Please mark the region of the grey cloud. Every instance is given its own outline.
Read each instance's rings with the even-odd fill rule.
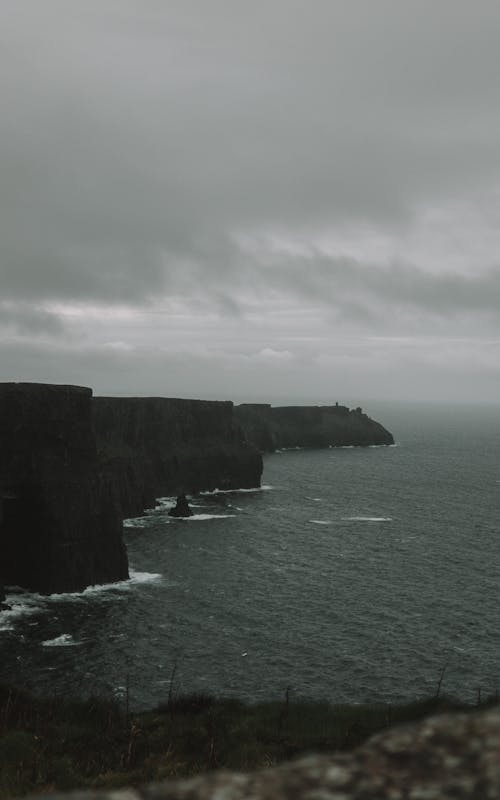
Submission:
[[[41,334],[53,337],[59,336],[65,332],[65,327],[61,319],[56,313],[48,311],[42,308],[33,307],[25,303],[6,303],[0,301],[0,329],[9,329],[18,334],[27,336],[29,338],[36,337]]]
[[[158,254],[165,249],[175,260],[201,256],[207,282],[221,267],[211,255],[216,238],[233,230],[268,225],[329,224],[340,219],[404,221],[415,204],[497,179],[500,112],[494,103],[500,10],[490,3],[419,3],[410,11],[396,2],[360,3],[305,2],[232,3],[215,0],[208,13],[196,2],[138,5],[128,2],[66,4],[49,0],[41,7],[37,3],[3,4],[4,52],[2,74],[4,132],[0,153],[7,170],[2,211],[0,268],[5,292],[87,298],[140,298],[167,289],[169,268],[161,264]]]
[[[446,315],[469,311],[496,315],[500,306],[500,268],[492,268],[477,275],[433,274],[417,266],[403,263],[394,264],[388,267],[360,263],[351,259],[327,260],[320,258],[307,265],[303,262],[293,268],[286,267],[286,280],[289,287],[303,297],[313,296],[317,301],[345,303],[350,296],[365,299],[368,307],[374,310],[373,301],[378,301],[382,306],[395,303],[421,309],[425,312]]]
[[[281,231],[284,237],[346,226],[405,234],[419,213],[467,197],[491,231],[498,228],[498,206],[483,208],[481,204],[500,184],[500,107],[498,100],[500,5],[488,0],[422,0],[408,5],[396,0],[313,0],[210,0],[149,0],[140,4],[132,0],[24,0],[6,0],[0,6],[0,170],[0,300],[19,304],[3,311],[25,336],[66,334],[71,324],[41,310],[53,301],[102,306],[124,304],[152,314],[179,303],[186,312],[186,322],[211,312],[214,318],[206,328],[207,345],[218,343],[225,329],[217,320],[242,320],[240,353],[287,350],[303,305],[312,305],[299,325],[303,336],[317,313],[329,321],[328,332],[399,332],[402,327],[435,318],[435,327],[454,332],[465,318],[495,328],[500,286],[495,251],[471,262],[465,275],[428,267],[424,245],[419,259],[398,250],[382,265],[369,258],[330,258],[312,244],[310,258],[289,257],[270,263],[235,246],[235,237]],[[105,376],[111,359],[131,365],[134,351],[103,353],[97,345],[78,358],[82,376]],[[46,347],[39,378],[65,373],[64,381],[74,374],[71,358],[54,360],[54,350]],[[204,362],[189,362],[198,377],[188,377],[179,365],[169,373],[195,390],[197,380],[212,380]],[[154,334],[142,353],[144,380],[157,368]],[[134,330],[115,332],[103,323],[103,342],[132,341]],[[38,367],[27,351],[17,350],[19,360],[37,374]],[[248,320],[260,310],[259,324]]]
[[[9,342],[0,340],[0,358],[3,380],[29,380],[92,386],[96,394],[126,394],[175,396],[220,399],[290,402],[294,397],[301,401],[331,402],[333,396],[353,406],[372,398],[429,400],[429,386],[433,387],[432,400],[449,400],[452,394],[462,400],[481,401],[497,397],[500,386],[499,343],[493,343],[489,353],[479,341],[424,339],[416,341],[354,339],[347,343],[341,340],[333,341],[329,348],[312,359],[292,359],[285,353],[280,359],[280,350],[274,358],[271,348],[248,358],[235,357],[229,360],[221,352],[202,356],[185,352],[180,353],[138,349],[129,353],[112,348],[62,344],[48,352],[42,345],[25,341]],[[472,379],[464,383],[464,371]]]

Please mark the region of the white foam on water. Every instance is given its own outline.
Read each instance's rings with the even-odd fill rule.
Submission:
[[[154,584],[162,581],[163,577],[160,573],[143,572],[129,569],[129,579],[117,582],[95,585],[87,587],[81,592],[69,592],[46,595],[42,595],[38,593],[7,594],[5,602],[9,607],[0,612],[0,633],[15,630],[16,623],[26,616],[48,613],[51,604],[63,601],[72,601],[81,602],[87,598],[111,592],[116,593],[121,593],[129,591],[135,586],[145,584]]]
[[[6,602],[9,607],[5,610],[0,612],[0,632],[13,630],[15,626],[15,622],[26,616],[41,613],[45,610],[44,606],[39,604],[43,597],[36,595],[23,595],[22,600],[18,600],[19,595],[6,595]]]
[[[78,646],[83,644],[74,640],[71,634],[61,634],[61,635],[53,639],[42,642],[42,646],[48,647],[63,646]]]
[[[392,521],[392,518],[384,517],[379,517],[357,516],[352,516],[350,517],[342,517],[342,521],[351,521],[374,522],[383,522]]]
[[[16,604],[13,611],[1,612],[6,614],[10,614],[19,610],[25,613],[45,612],[47,603],[69,600],[80,600],[90,595],[98,594],[113,591],[121,591],[130,589],[132,585],[144,583],[151,583],[156,582],[162,578],[162,574],[156,573],[140,572],[129,568],[129,578],[125,580],[100,584],[91,585],[79,592],[71,592],[53,593],[49,595],[43,595],[36,593],[27,593],[23,595],[23,604]],[[8,596],[6,601],[9,602]]]
[[[129,568],[129,574],[130,576],[129,581],[124,582],[127,584],[157,583],[163,578],[162,574],[158,573],[153,573],[137,571]]]
[[[123,528],[138,528],[143,529],[151,526],[156,521],[154,517],[150,516],[146,516],[142,517],[134,518],[127,519],[123,521]],[[165,518],[164,523],[168,524],[169,520]]]
[[[316,520],[312,519],[314,520],[309,520],[310,523],[312,523],[320,525],[331,525],[332,523],[331,521],[327,520]]]
[[[213,490],[201,491],[199,494],[203,496],[206,496],[222,494],[243,493],[252,493],[264,491],[271,491],[274,487],[270,485],[263,485],[259,487],[249,488],[225,489],[222,490],[217,488]]]
[[[202,521],[214,519],[234,518],[237,515],[233,514],[196,514],[189,517],[185,517],[179,518],[188,521]]]
[[[51,595],[49,599],[80,598],[92,595],[106,593],[111,591],[116,592],[121,592],[130,590],[135,585],[155,583],[159,582],[162,578],[161,573],[155,573],[143,572],[129,569],[129,579],[111,583],[93,585],[86,588],[80,593],[70,593],[63,595]]]

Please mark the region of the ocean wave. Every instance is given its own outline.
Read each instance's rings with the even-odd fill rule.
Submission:
[[[203,496],[208,496],[221,494],[244,493],[252,493],[264,491],[271,491],[274,487],[270,485],[263,485],[259,487],[249,488],[225,489],[218,489],[202,491],[199,494]]]
[[[162,574],[158,573],[153,573],[138,571],[129,568],[130,579],[124,583],[129,584],[156,583],[162,579]]]
[[[78,646],[83,644],[74,640],[71,634],[62,634],[54,639],[44,641],[40,644],[45,647],[66,646]]]
[[[15,623],[26,616],[42,613],[45,610],[43,605],[40,605],[41,595],[22,595],[22,599],[17,599],[19,595],[12,595],[6,594],[6,601],[8,608],[0,612],[0,632],[11,631],[15,629]]]
[[[153,573],[137,571],[129,568],[129,578],[121,581],[91,585],[79,592],[64,592],[45,595],[27,592],[20,595],[6,595],[6,602],[9,608],[0,612],[0,629],[12,629],[12,622],[24,616],[45,612],[51,603],[63,601],[79,601],[91,596],[111,592],[119,592],[128,591],[132,587],[140,584],[155,583],[161,580],[163,576],[159,573]]]
[[[352,516],[348,517],[342,517],[342,521],[354,521],[375,522],[381,522],[392,521],[392,518],[386,517],[359,516]]]
[[[118,591],[128,591],[131,587],[141,584],[156,583],[162,579],[162,575],[158,573],[143,572],[129,569],[129,578],[125,580],[103,584],[98,584],[87,587],[80,593],[70,593],[63,595],[51,595],[50,598],[56,599],[80,597],[86,598],[86,596]]]
[[[276,449],[275,452],[278,453],[290,451],[302,450],[306,448],[299,446],[292,446],[290,447],[284,447]]]
[[[157,522],[156,518],[151,515],[135,518],[130,518],[123,521],[123,527],[126,528],[141,528],[141,529],[149,527]],[[165,518],[164,522],[168,524],[169,520]]]
[[[189,517],[182,517],[177,519],[182,519],[188,521],[202,521],[214,519],[234,518],[237,515],[233,514],[196,514]]]
[[[160,512],[165,509],[173,507],[176,505],[177,498],[173,496],[167,496],[163,497],[156,498],[156,506],[151,509],[147,509],[148,513]]]

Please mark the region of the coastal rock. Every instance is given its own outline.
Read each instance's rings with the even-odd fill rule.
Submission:
[[[21,383],[2,383],[0,387],[0,585],[17,585],[41,593],[79,591],[90,585],[128,579],[127,557],[122,538],[122,522],[110,480],[100,471],[91,416],[91,390],[84,387]]]
[[[169,516],[183,518],[193,516],[193,512],[190,508],[185,494],[182,494],[177,497],[176,504],[169,512]]]
[[[385,445],[395,444],[392,434],[379,423],[367,416],[360,408],[352,409],[338,404],[331,406],[304,406],[274,407],[268,404],[242,404],[235,407],[235,415],[243,430],[247,439],[254,444],[263,452],[271,452],[278,449],[301,447],[319,448],[323,447]]]
[[[497,800],[500,796],[500,710],[442,716],[427,719],[417,724],[390,729],[374,737],[352,753],[327,756],[308,756],[297,761],[249,774],[233,773],[226,771],[212,773],[186,780],[178,780],[136,788],[127,788],[107,793],[103,791],[76,792],[69,795],[74,800],[222,800],[364,800],[488,800]],[[49,795],[60,800],[68,795]]]
[[[178,496],[186,492],[194,494],[201,490],[251,488],[259,487],[263,467],[261,453],[246,441],[240,426],[234,417],[232,401],[209,401],[169,398],[122,398],[96,397],[93,401],[93,414],[101,464],[115,487],[117,500],[124,517],[136,516],[155,504],[156,498],[168,495]]]

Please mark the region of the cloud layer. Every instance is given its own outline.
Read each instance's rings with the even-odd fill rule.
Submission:
[[[246,3],[233,0],[131,1],[5,0],[0,9],[0,93],[2,106],[0,148],[0,379],[88,383],[101,392],[235,397],[298,396],[352,398],[395,396],[496,400],[500,384],[498,307],[500,299],[500,106],[498,102],[500,11],[497,2],[454,0],[402,4],[398,1],[286,0]]]

